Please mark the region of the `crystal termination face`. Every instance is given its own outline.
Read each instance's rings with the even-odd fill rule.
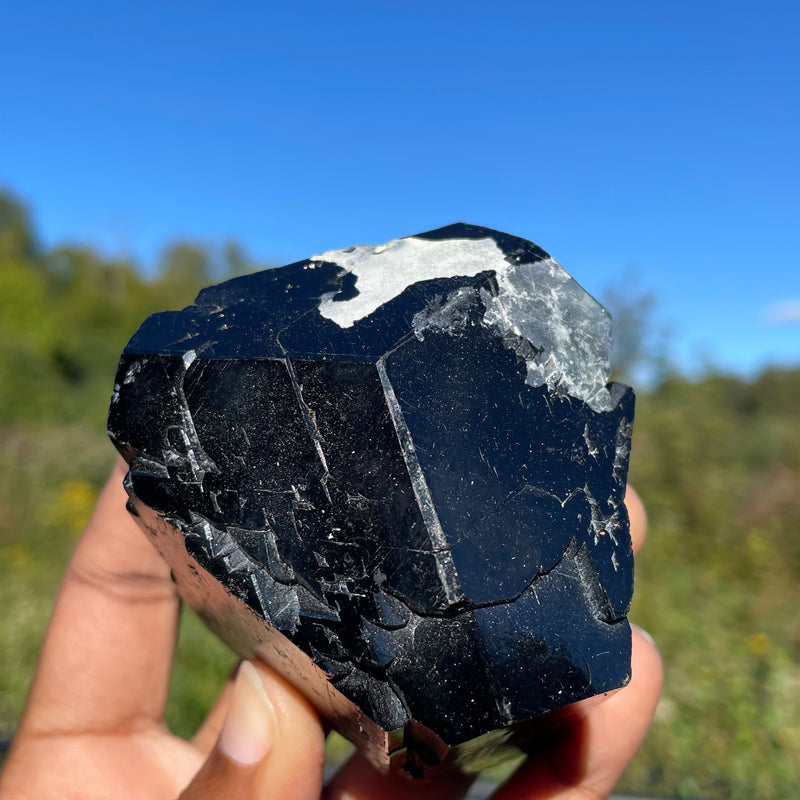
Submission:
[[[396,759],[416,774],[441,761],[502,748],[529,721],[568,704],[624,686],[630,678],[630,631],[626,618],[633,586],[632,554],[624,498],[634,403],[633,391],[609,380],[610,318],[549,254],[525,240],[477,226],[458,224],[379,246],[355,246],[209,287],[186,310],[153,315],[136,332],[121,357],[109,414],[109,435],[128,463],[129,510],[168,560],[183,597],[239,655],[265,659],[300,688],[325,718],[382,765]]]

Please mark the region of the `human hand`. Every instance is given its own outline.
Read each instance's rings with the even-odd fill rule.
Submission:
[[[263,664],[244,663],[222,691],[201,729],[190,742],[171,735],[163,718],[180,604],[168,568],[125,510],[124,464],[118,463],[68,566],[45,640],[27,706],[0,780],[0,796],[7,800],[93,798],[181,800],[317,800],[323,788],[324,731],[312,707],[294,688]],[[536,752],[494,796],[493,800],[573,800],[607,796],[638,747],[650,723],[660,691],[661,669],[658,653],[647,635],[634,629],[631,683],[607,700],[576,714],[569,732],[543,752]],[[325,791],[326,800],[459,800],[467,791],[472,778],[451,773],[412,783],[401,774],[380,775],[358,753],[339,771]],[[628,502],[635,552],[645,539],[646,521],[639,498],[629,491]]]

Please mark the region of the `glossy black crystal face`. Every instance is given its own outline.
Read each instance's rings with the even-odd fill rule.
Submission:
[[[239,653],[270,658],[258,630],[277,631],[294,645],[273,662],[312,695],[324,715],[341,714],[340,694],[384,731],[413,728],[450,747],[625,684],[630,677],[630,631],[626,619],[633,579],[628,520],[623,504],[634,402],[630,388],[608,382],[609,318],[603,309],[548,255],[530,242],[484,228],[460,224],[375,247],[357,246],[205,289],[192,307],[151,316],[130,341],[121,359],[109,415],[109,435],[131,466],[126,483],[141,524],[160,542],[189,601]],[[225,602],[210,598],[209,574],[224,588]],[[309,659],[327,687],[322,689],[297,660]]]

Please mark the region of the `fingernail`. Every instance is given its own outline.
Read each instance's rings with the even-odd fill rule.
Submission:
[[[635,630],[647,640],[651,645],[656,646],[654,640],[650,634],[645,630],[639,626],[635,624],[631,623],[631,629]]]
[[[259,673],[251,662],[245,661],[240,664],[235,681],[231,704],[220,737],[220,748],[231,760],[244,765],[256,764],[266,757],[274,741],[277,729],[277,720],[274,708],[263,686]]]

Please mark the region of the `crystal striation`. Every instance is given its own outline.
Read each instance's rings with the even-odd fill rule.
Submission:
[[[408,768],[419,771],[475,744],[490,750],[529,719],[626,684],[630,676],[630,631],[626,618],[632,594],[632,555],[624,497],[634,402],[631,388],[609,381],[610,318],[559,264],[531,242],[477,226],[459,224],[378,246],[355,246],[209,287],[186,310],[153,315],[136,332],[121,357],[109,415],[109,436],[128,462],[129,508],[170,564],[183,596],[239,655],[267,660],[302,689],[327,720],[382,764],[401,754]]]

